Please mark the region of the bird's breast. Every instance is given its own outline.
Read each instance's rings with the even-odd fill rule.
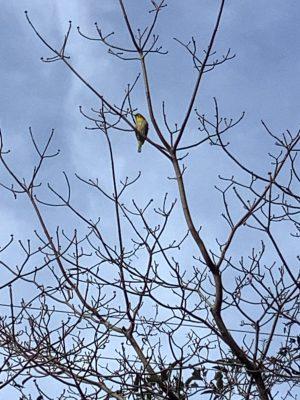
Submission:
[[[138,129],[142,129],[146,127],[147,123],[145,120],[140,120],[139,122],[138,120],[136,124]]]

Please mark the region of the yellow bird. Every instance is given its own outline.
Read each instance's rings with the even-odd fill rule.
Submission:
[[[136,124],[136,136],[138,143],[138,152],[141,152],[141,149],[144,143],[147,136],[149,127],[148,124],[147,120],[144,117],[144,116],[138,113],[134,115]]]

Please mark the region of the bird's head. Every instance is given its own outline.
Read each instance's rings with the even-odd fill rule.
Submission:
[[[145,120],[145,119],[142,114],[138,113],[134,115],[136,122],[138,122],[144,120]]]

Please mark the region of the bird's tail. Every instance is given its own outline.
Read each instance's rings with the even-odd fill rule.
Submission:
[[[142,142],[138,142],[138,152],[140,153],[141,152],[143,143]]]

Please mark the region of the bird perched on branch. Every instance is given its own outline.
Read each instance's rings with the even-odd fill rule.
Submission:
[[[138,152],[141,152],[141,149],[144,143],[148,133],[148,123],[144,116],[138,113],[133,117],[135,117],[136,127],[136,136],[138,143]]]

